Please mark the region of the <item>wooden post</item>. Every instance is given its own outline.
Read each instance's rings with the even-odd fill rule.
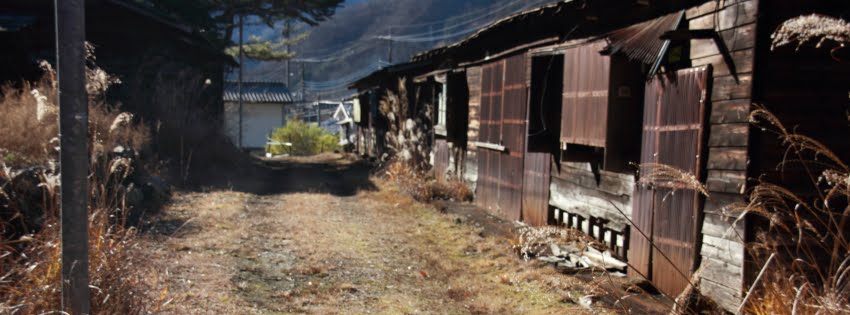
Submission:
[[[60,142],[61,189],[60,194],[62,271],[61,275],[62,309],[71,314],[87,314],[91,312],[90,307],[88,247],[88,207],[89,185],[88,181],[89,163],[88,130],[88,103],[85,85],[85,27],[84,0],[54,0],[57,53]]]
[[[238,144],[240,151],[243,147],[243,94],[242,90],[243,76],[244,62],[243,43],[244,23],[244,19],[243,15],[239,15],[239,63],[238,82],[237,86],[238,102],[238,115],[239,125],[238,140]]]

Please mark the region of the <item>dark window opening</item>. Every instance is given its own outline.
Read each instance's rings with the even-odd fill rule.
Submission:
[[[560,120],[562,108],[563,75],[564,69],[564,55],[546,55],[532,58],[531,91],[528,118],[528,152],[534,152],[553,153],[556,157],[560,156],[558,145],[561,127]]]

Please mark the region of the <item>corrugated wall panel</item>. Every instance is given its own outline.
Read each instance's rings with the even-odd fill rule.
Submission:
[[[549,190],[551,166],[552,162],[550,153],[531,152],[526,152],[525,159],[524,176],[522,213],[523,221],[532,226],[544,226],[548,224],[549,214]]]
[[[605,42],[595,42],[565,50],[564,55],[564,74],[561,137],[562,142],[600,147],[605,147],[606,141],[607,118],[610,75],[610,57],[598,54],[606,46]]]
[[[633,212],[633,222],[629,259],[634,268],[632,272],[647,275],[661,291],[671,296],[676,296],[685,289],[696,266],[698,223],[701,214],[699,194],[693,189],[669,182],[658,182],[649,187],[640,185],[636,188]],[[674,167],[690,173],[700,178],[705,158],[701,156],[707,94],[707,84],[711,68],[701,67],[681,70],[673,76],[660,75],[646,84],[646,92],[641,163],[657,163]],[[650,237],[650,242],[640,231]],[[642,168],[642,174],[650,171]]]
[[[502,152],[484,148],[478,148],[479,160],[479,174],[476,198],[478,204],[493,211],[508,220],[517,220],[521,219],[523,180],[523,161],[527,129],[527,67],[525,54],[507,58],[492,62],[482,66],[482,88],[480,141],[504,146],[506,150]]]

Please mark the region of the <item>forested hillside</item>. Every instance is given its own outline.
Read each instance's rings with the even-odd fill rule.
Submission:
[[[308,38],[294,47],[299,57],[291,65],[292,87],[300,86],[301,74],[301,61],[305,60],[307,89],[312,94],[339,89],[348,82],[390,62],[390,42],[381,36],[392,36],[392,63],[407,61],[412,54],[461,39],[477,29],[499,18],[548,2],[553,0],[378,0],[372,1],[348,0],[331,19],[315,27],[298,26],[293,33],[308,32]],[[285,62],[252,62],[246,66],[246,79],[285,81]],[[250,34],[268,38],[280,37],[279,30],[259,29],[248,29]]]

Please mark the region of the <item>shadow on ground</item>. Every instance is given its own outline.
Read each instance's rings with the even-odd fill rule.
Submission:
[[[360,190],[373,191],[377,188],[370,178],[372,166],[366,161],[357,161],[340,154],[325,154],[319,156],[306,158],[278,159],[262,159],[252,158],[251,165],[207,172],[199,177],[198,184],[192,190],[207,190],[224,189],[249,193],[261,196],[302,192],[311,193],[325,193],[337,196],[353,196]]]

